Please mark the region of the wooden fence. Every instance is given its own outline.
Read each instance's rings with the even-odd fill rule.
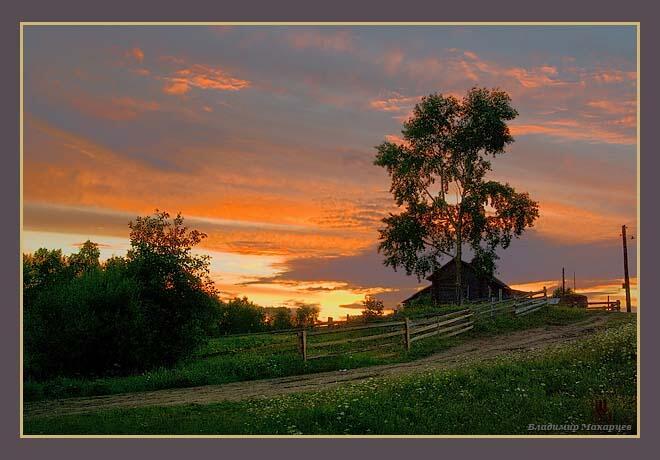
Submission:
[[[607,301],[598,301],[588,302],[588,307],[587,305],[588,310],[595,310],[616,311],[621,311],[621,304],[620,300],[610,301],[609,296]]]
[[[298,348],[303,360],[315,359],[346,354],[347,350],[336,349],[344,345],[355,343],[369,343],[366,347],[361,346],[356,352],[361,352],[401,344],[406,350],[410,350],[414,342],[433,336],[448,337],[464,333],[472,329],[477,321],[508,313],[517,316],[525,316],[541,309],[549,304],[546,287],[543,289],[513,298],[488,301],[479,303],[470,303],[467,308],[447,314],[421,317],[412,320],[407,318],[402,320],[351,326],[347,325],[340,326],[336,323],[323,323],[310,330],[302,330],[298,332]],[[367,335],[349,336],[353,331],[367,332]],[[332,335],[342,334],[341,338],[332,338]],[[321,338],[320,342],[314,338]],[[349,337],[344,337],[347,333]]]
[[[348,326],[313,330],[309,331],[303,330],[298,332],[299,350],[304,360],[314,359],[345,354],[347,350],[338,350],[335,348],[348,344],[355,343],[378,342],[356,350],[360,352],[401,344],[406,350],[410,350],[415,341],[434,336],[449,337],[469,331],[473,328],[473,314],[468,308],[456,312],[413,320],[406,318],[400,321],[383,322],[356,326]],[[377,331],[373,334],[344,337],[337,339],[332,339],[332,335],[350,333],[354,331],[370,332]],[[330,336],[330,340],[315,341],[315,337],[324,338]]]
[[[547,293],[545,286],[542,290],[527,293],[513,298],[496,300],[470,305],[470,309],[473,313],[476,320],[490,318],[509,313],[518,316],[523,316],[539,310],[549,304]]]

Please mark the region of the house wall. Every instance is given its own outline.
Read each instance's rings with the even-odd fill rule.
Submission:
[[[462,275],[463,295],[464,299],[480,299],[487,298],[489,294],[489,284],[491,288],[491,295],[497,297],[501,285],[484,277],[480,277],[469,265],[463,265]],[[438,304],[456,302],[456,297],[455,284],[456,268],[455,264],[449,264],[431,276],[433,301]],[[509,298],[511,295],[511,291],[507,286],[503,290],[503,298]]]

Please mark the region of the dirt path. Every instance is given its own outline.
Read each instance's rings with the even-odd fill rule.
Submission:
[[[415,361],[339,371],[225,384],[100,396],[41,401],[25,403],[25,416],[30,417],[72,414],[116,408],[133,408],[151,406],[168,406],[193,403],[204,404],[227,400],[240,400],[258,397],[269,397],[297,392],[316,391],[328,388],[347,382],[361,381],[370,378],[414,373],[435,369],[453,367],[467,359],[485,360],[506,353],[527,351],[573,341],[592,333],[607,321],[603,316],[597,316],[585,321],[568,325],[531,329],[493,337],[475,339],[433,355]]]

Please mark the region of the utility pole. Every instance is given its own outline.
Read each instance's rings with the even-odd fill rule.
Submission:
[[[623,247],[624,269],[624,285],[626,297],[626,311],[631,312],[630,284],[629,278],[628,259],[627,246],[626,225],[622,225],[622,239]]]
[[[563,266],[562,269],[562,295],[565,295],[565,270]]]

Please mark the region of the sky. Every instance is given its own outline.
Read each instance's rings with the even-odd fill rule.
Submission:
[[[209,234],[199,251],[212,256],[212,275],[224,298],[243,295],[264,306],[293,306],[300,302],[320,305],[322,318],[359,314],[364,295],[377,295],[390,308],[429,283],[384,266],[377,250],[380,220],[395,209],[386,172],[373,164],[376,144],[400,139],[402,124],[421,97],[436,92],[460,96],[475,86],[507,90],[519,115],[509,126],[516,141],[493,162],[492,179],[507,182],[539,202],[541,215],[534,227],[500,253],[497,276],[515,288],[555,287],[565,266],[568,282],[593,299],[623,299],[621,225],[627,225],[632,236],[637,232],[637,94],[636,29],[630,26],[313,26],[25,26],[24,39],[23,252],[49,247],[72,253],[88,238],[100,244],[103,257],[126,254],[129,221],[158,209],[182,213],[188,224]],[[628,242],[634,305],[636,301],[636,240]]]

